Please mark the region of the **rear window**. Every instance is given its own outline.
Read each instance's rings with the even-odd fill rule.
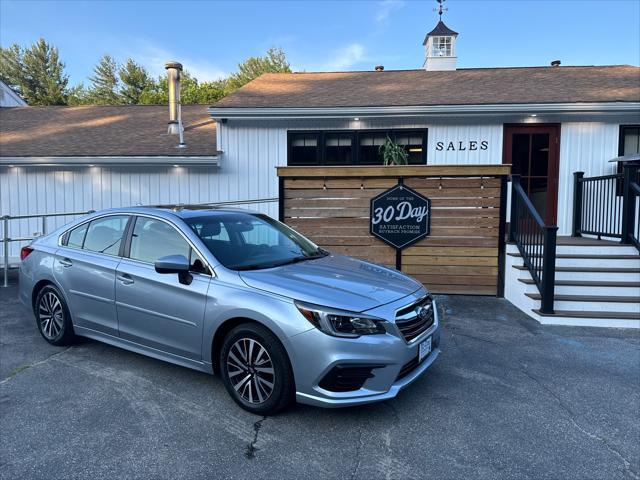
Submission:
[[[129,217],[127,216],[110,216],[97,219],[90,222],[86,235],[83,248],[86,250],[113,255],[118,255]]]
[[[66,245],[73,248],[82,248],[83,246],[86,233],[89,224],[86,223],[75,228],[69,232],[67,240]]]

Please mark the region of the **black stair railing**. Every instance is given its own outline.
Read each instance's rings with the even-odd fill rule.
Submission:
[[[512,183],[510,220],[510,240],[515,243],[522,257],[524,264],[530,273],[541,296],[541,312],[548,314],[554,313],[555,274],[557,226],[547,226],[520,184],[520,175],[512,175],[511,179]]]
[[[639,252],[640,249],[640,165],[625,165],[623,172],[623,202],[622,225],[622,242],[634,245]]]
[[[603,238],[620,239],[622,243],[626,243],[634,245],[640,250],[638,241],[640,224],[638,217],[640,210],[637,205],[640,187],[640,165],[634,164],[625,164],[622,173],[584,178],[584,172],[574,172],[573,215],[572,236],[579,236],[583,234],[594,235],[599,239]]]

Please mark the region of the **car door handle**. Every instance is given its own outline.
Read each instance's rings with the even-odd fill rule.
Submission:
[[[126,274],[119,274],[115,277],[124,285],[129,285],[134,283],[134,281],[130,275]]]
[[[69,258],[65,258],[61,260],[59,260],[59,262],[62,266],[67,268],[73,265],[73,263]]]

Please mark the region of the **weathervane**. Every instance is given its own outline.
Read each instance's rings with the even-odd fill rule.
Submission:
[[[436,0],[439,5],[439,7],[433,11],[437,11],[439,15],[439,16],[440,21],[443,13],[443,12],[448,11],[448,8],[444,8],[443,5],[443,3],[447,0]]]

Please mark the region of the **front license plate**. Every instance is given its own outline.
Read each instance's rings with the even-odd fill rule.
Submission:
[[[422,361],[426,356],[428,356],[431,351],[432,345],[432,337],[429,337],[419,345],[419,362],[423,362]]]

